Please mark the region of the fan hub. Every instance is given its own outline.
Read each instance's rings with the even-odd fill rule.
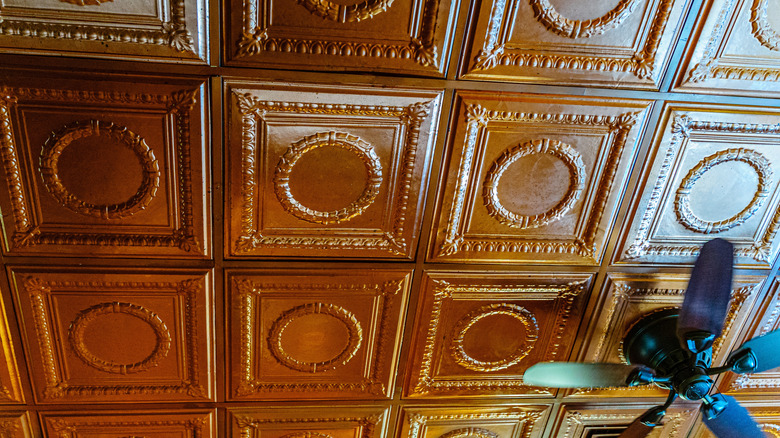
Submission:
[[[695,359],[693,354],[682,346],[677,336],[677,329],[678,309],[664,309],[650,314],[640,319],[630,328],[623,341],[623,347],[627,363],[644,365],[654,369],[659,376],[671,376],[671,384],[657,383],[667,389],[674,389],[680,397],[690,400],[697,400],[706,396],[714,382],[706,374],[705,370],[711,365],[711,355],[709,350],[702,353]]]

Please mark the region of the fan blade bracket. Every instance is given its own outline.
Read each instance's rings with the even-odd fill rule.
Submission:
[[[648,426],[653,427],[662,425],[662,419],[666,413],[666,406],[657,406],[647,411],[642,415],[640,416],[639,421]]]
[[[749,373],[755,371],[759,365],[757,357],[751,349],[747,348],[748,349],[743,349],[733,352],[728,361],[732,371],[739,374]]]
[[[724,394],[716,393],[711,395],[708,395],[702,399],[703,403],[701,408],[704,415],[710,420],[717,418],[726,408],[728,406],[728,402],[723,395]]]
[[[711,348],[717,336],[714,334],[707,331],[698,330],[686,332],[680,335],[680,339],[683,344],[688,350],[697,355]]]
[[[655,375],[652,369],[645,367],[638,367],[632,371],[629,375],[627,379],[627,385],[631,387],[655,383],[659,380]]]

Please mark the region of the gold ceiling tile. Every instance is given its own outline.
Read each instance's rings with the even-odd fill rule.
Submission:
[[[24,0],[5,0],[0,7],[0,47],[6,52],[46,54],[67,53],[73,56],[107,57],[117,59],[150,60],[197,63],[205,63],[208,55],[208,27],[207,0],[163,0],[159,1],[139,0],[134,1],[110,0],[56,0],[46,1]]]
[[[775,369],[753,374],[737,374],[729,372],[724,373],[719,379],[718,385],[720,391],[731,395],[773,395],[780,394],[780,369]],[[780,329],[780,322],[777,317],[780,313],[780,280],[776,277],[770,286],[768,294],[762,301],[752,324],[748,325],[749,330],[740,341],[740,344],[750,339],[763,335],[772,331]],[[778,427],[776,435],[780,438],[780,425]]]
[[[168,438],[172,437],[187,438],[210,438],[216,436],[216,420],[214,411],[180,409],[175,411],[154,411],[138,410],[128,411],[44,412],[40,413],[44,436],[52,437],[57,436],[67,436],[71,438],[86,438],[100,436],[150,438]]]
[[[40,403],[84,403],[124,401],[213,401],[212,323],[209,316],[213,296],[210,273],[201,271],[186,272],[141,270],[131,273],[123,273],[92,270],[46,270],[15,268],[12,274],[16,294],[19,300],[23,325],[27,328],[26,343],[35,396]]]
[[[6,315],[6,312],[13,312],[13,307],[4,305],[2,294],[0,297],[0,405],[5,404],[13,404],[25,402],[21,386],[19,371],[17,367],[17,356],[21,359],[21,351],[16,352],[12,343],[10,329]]]
[[[581,318],[584,304],[591,282],[591,274],[552,275],[548,274],[426,272],[423,282],[413,336],[408,379],[405,393],[407,397],[471,396],[478,397],[513,396],[548,397],[556,395],[554,390],[523,385],[522,373],[534,363],[553,360],[564,361],[568,359]]]
[[[412,406],[403,408],[402,429],[399,438],[496,438],[500,437],[523,438],[540,438],[552,407],[548,405],[515,405],[510,407],[477,406],[463,407],[444,406],[440,407],[420,407]]]
[[[30,421],[29,414],[24,412],[2,412],[0,415],[0,437],[7,438],[31,438],[35,436]]]
[[[304,392],[307,399],[364,398],[388,398],[392,396],[411,272],[405,271],[371,270],[344,270],[338,273],[321,270],[230,272],[227,277],[227,287],[230,299],[230,397],[237,400],[299,399]]]
[[[208,180],[203,121],[204,83],[184,82],[177,84],[146,83],[139,78],[134,82],[109,82],[92,80],[22,81],[0,88],[0,150],[3,171],[0,180],[0,205],[9,219],[3,223],[5,233],[4,250],[8,255],[175,257],[205,258],[210,252],[207,212],[209,204],[205,188]]]
[[[623,338],[637,320],[655,311],[672,308],[679,308],[682,304],[689,277],[685,275],[668,275],[610,274],[605,283],[600,304],[593,312],[594,318],[590,321],[582,356],[578,361],[589,362],[626,363],[623,350]],[[738,346],[738,336],[741,328],[747,319],[765,277],[736,275],[733,280],[730,304],[722,334],[713,344],[713,365],[720,366],[732,350]],[[635,387],[579,389],[569,391],[570,396],[595,398],[612,397],[665,397],[669,392],[654,385],[644,385]]]
[[[475,17],[475,30],[467,52],[467,58],[463,60],[464,78],[506,81],[549,83],[626,88],[657,89],[680,30],[682,20],[690,2],[685,0],[614,0],[602,1],[496,0],[481,3]]]
[[[416,248],[417,232],[422,214],[421,208],[435,136],[433,128],[438,120],[439,92],[432,90],[395,89],[391,91],[368,88],[233,82],[227,88],[226,96],[230,110],[228,154],[229,226],[226,232],[226,255],[237,257],[280,256],[315,257],[371,257],[410,258]]]
[[[629,213],[629,218],[616,254],[617,262],[622,264],[673,263],[693,263],[703,243],[716,237],[728,239],[735,245],[735,263],[740,266],[770,267],[778,251],[776,238],[780,222],[780,186],[774,173],[780,158],[780,112],[771,108],[711,106],[688,106],[681,104],[668,104],[658,130]]]
[[[281,408],[273,407],[240,409],[236,408],[228,408],[230,436],[234,438],[380,438],[387,436],[390,408],[381,407],[333,406],[314,405],[309,407]]]
[[[451,138],[447,169],[444,173],[429,257],[432,261],[585,264],[597,265],[602,257],[606,241],[636,148],[639,134],[644,128],[649,101],[586,99],[524,94],[460,92],[456,103],[457,124]]]
[[[739,400],[739,404],[743,405],[760,426],[767,438],[780,438],[780,407],[767,404],[765,401],[753,401]],[[694,425],[689,436],[692,438],[714,438],[714,436],[701,421],[701,413],[698,420]]]
[[[414,0],[410,1],[370,0],[350,4],[327,0],[276,1],[272,0],[233,0],[224,2],[226,21],[228,25],[224,43],[225,55],[230,65],[313,70],[340,70],[377,71],[443,77],[451,48],[454,22],[457,14],[457,3],[450,0]]]
[[[725,94],[745,94],[761,96],[780,95],[780,14],[771,0],[710,0],[705,3],[694,27],[694,33],[698,38],[690,40],[684,62],[680,63],[675,82],[679,91],[699,92]]]
[[[654,405],[638,405],[630,403],[614,403],[609,405],[585,404],[579,404],[563,405],[558,414],[553,431],[549,436],[557,438],[583,438],[605,436],[617,436],[639,416]],[[677,402],[669,408],[664,419],[664,425],[653,429],[648,438],[685,438],[695,421],[698,411],[698,404],[684,404]]]

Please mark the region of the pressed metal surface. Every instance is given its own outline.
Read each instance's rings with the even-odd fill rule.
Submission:
[[[734,243],[736,264],[723,334],[714,345],[715,366],[747,340],[779,328],[780,120],[777,37],[780,0],[225,0],[6,0],[0,3],[0,304],[0,437],[85,438],[578,438],[616,436],[650,407],[662,404],[667,392],[653,388],[538,388],[522,382],[523,372],[536,363],[554,361],[624,363],[622,340],[635,322],[647,314],[680,306],[693,263],[703,242],[719,237]],[[717,376],[714,386],[742,402],[769,436],[780,436],[780,372]],[[708,437],[695,403],[677,401],[650,437]]]

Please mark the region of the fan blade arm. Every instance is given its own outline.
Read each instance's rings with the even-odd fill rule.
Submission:
[[[732,397],[718,393],[704,397],[701,409],[703,416],[703,421],[706,427],[718,438],[766,438],[766,436],[761,430],[759,426],[744,407],[738,404],[736,400]]]
[[[730,370],[736,373],[757,373],[780,367],[780,330],[776,330],[752,339],[746,342],[736,350],[731,353],[726,364]]]

